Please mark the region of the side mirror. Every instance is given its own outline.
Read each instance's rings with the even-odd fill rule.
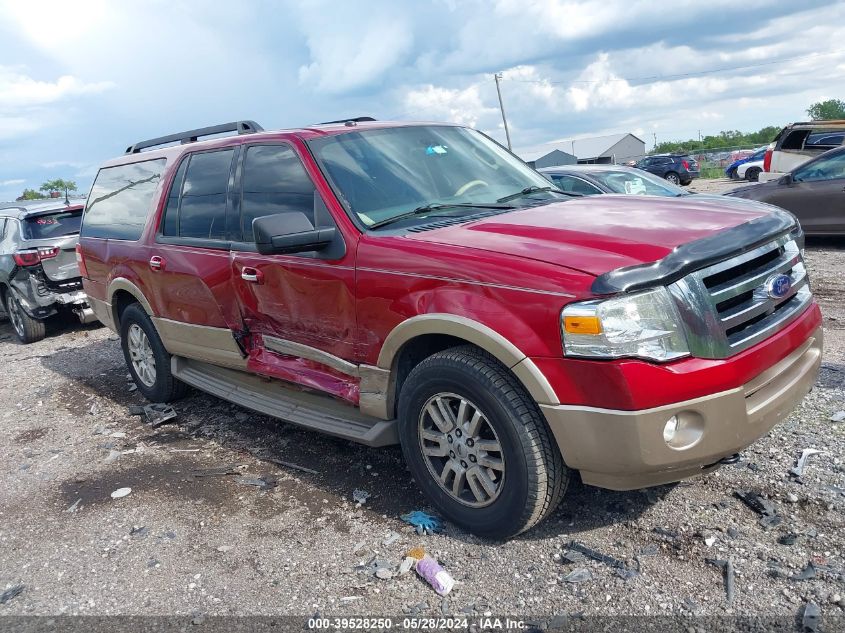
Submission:
[[[786,173],[777,180],[778,184],[783,185],[791,185],[794,181],[793,175],[790,173]]]
[[[310,220],[302,212],[290,212],[256,218],[253,222],[256,246],[259,253],[267,255],[274,254],[287,254],[316,251],[326,248],[335,241],[336,231],[335,227],[315,229]]]

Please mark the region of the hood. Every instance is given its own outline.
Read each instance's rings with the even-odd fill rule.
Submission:
[[[408,234],[408,239],[495,252],[541,261],[582,271],[597,276],[617,268],[652,262],[663,258],[679,245],[700,239],[768,214],[768,207],[743,200],[721,197],[690,196],[679,198],[669,198],[646,196],[600,195],[569,200],[505,213],[473,222]]]

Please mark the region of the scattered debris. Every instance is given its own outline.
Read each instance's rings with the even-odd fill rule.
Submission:
[[[385,580],[392,579],[395,574],[390,568],[386,567],[378,567],[375,572],[375,576],[380,579]]]
[[[127,384],[128,392],[130,392],[131,393],[137,391],[137,386],[134,382]]]
[[[74,513],[77,511],[80,504],[82,500],[81,498],[78,498],[71,506],[64,511],[66,513]]]
[[[733,527],[729,527],[726,531],[727,535],[732,539],[734,539],[738,537],[740,533],[737,529]]]
[[[234,549],[233,546],[227,545],[223,545],[216,548],[217,551],[222,553],[226,553]]]
[[[123,487],[125,488],[120,488],[116,490],[111,493],[111,498],[116,499],[125,497],[131,493],[132,489],[128,487]]]
[[[104,463],[113,463],[119,460],[121,456],[121,452],[114,450],[110,450],[108,455],[104,459]]]
[[[391,531],[388,535],[383,541],[383,546],[389,546],[395,543],[400,537],[398,533]]]
[[[807,602],[804,608],[802,619],[802,631],[806,633],[815,633],[818,629],[820,617],[820,610],[817,604],[813,602]]]
[[[428,582],[437,593],[442,596],[448,595],[454,586],[454,580],[450,574],[432,557],[426,553],[422,548],[415,548],[408,552],[407,556],[416,560],[414,567],[418,575]]]
[[[411,569],[413,569],[416,562],[416,559],[410,556],[406,556],[403,560],[398,569],[398,575],[403,576],[410,572]]]
[[[659,546],[653,543],[647,545],[640,550],[638,556],[654,556],[658,554],[660,550]]]
[[[129,405],[128,408],[128,414],[132,416],[139,416],[144,415],[145,411],[145,407],[140,405]]]
[[[4,604],[9,601],[20,595],[23,591],[26,586],[22,584],[18,584],[0,593],[0,605]]]
[[[724,585],[728,602],[732,602],[735,595],[735,575],[733,563],[729,560],[705,559],[707,563],[717,566],[723,570]]]
[[[365,504],[370,497],[370,493],[364,490],[360,489],[354,489],[352,496],[354,501],[359,504]]]
[[[310,474],[316,475],[320,474],[319,471],[314,470],[297,464],[285,461],[272,458],[264,457],[265,460],[277,465],[296,470]]]
[[[154,403],[143,407],[144,413],[149,424],[154,428],[156,428],[177,417],[177,413],[172,406],[162,403]]]
[[[145,537],[149,534],[149,528],[142,526],[133,526],[131,529],[129,534],[132,536]]]
[[[786,500],[790,503],[798,503],[799,499],[799,497],[793,493],[791,493],[791,492],[787,494]]]
[[[255,486],[263,490],[269,490],[277,487],[278,483],[277,478],[267,475],[263,475],[258,477],[239,477],[236,481],[241,484]]]
[[[561,559],[565,562],[573,564],[581,563],[586,559],[585,555],[577,551],[567,550],[561,555]]]
[[[841,410],[832,415],[829,419],[834,423],[838,423],[845,422],[845,410]]]
[[[592,578],[591,572],[585,568],[579,568],[574,570],[565,576],[562,581],[570,583],[579,583],[587,581]]]
[[[633,578],[639,574],[639,570],[632,569],[624,562],[608,555],[603,554],[584,545],[575,541],[571,541],[568,545],[569,550],[580,553],[589,558],[607,565],[616,570],[617,575],[625,579]]]
[[[778,544],[790,546],[794,544],[798,540],[798,535],[794,533],[789,533],[781,536],[778,540]]]
[[[242,465],[238,464],[233,464],[231,465],[199,470],[194,470],[189,473],[190,477],[195,478],[219,476],[222,476],[234,474],[238,474]]]
[[[678,533],[661,527],[656,527],[652,529],[654,533],[663,537],[667,539],[673,540],[678,538]]]
[[[717,541],[717,537],[715,536],[705,537],[704,541],[707,547],[712,547],[715,543]]]
[[[126,433],[121,431],[117,431],[109,434],[109,438],[110,437],[118,439],[123,439],[127,437]]]
[[[441,520],[434,516],[421,511],[414,511],[401,516],[402,520],[414,526],[419,534],[430,534],[442,531],[443,526]]]
[[[789,471],[793,476],[800,479],[803,476],[809,457],[821,453],[821,451],[814,449],[804,449],[801,454],[801,455],[797,461],[796,466]]]
[[[783,519],[777,513],[775,505],[770,501],[762,496],[759,492],[753,491],[742,491],[738,490],[733,494],[750,508],[762,516],[758,523],[764,528],[770,528],[779,525]]]
[[[814,579],[816,576],[816,567],[811,560],[806,567],[800,572],[791,576],[790,575],[790,580],[800,581]]]

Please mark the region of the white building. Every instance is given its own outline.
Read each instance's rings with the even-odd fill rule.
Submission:
[[[569,140],[556,141],[522,149],[515,152],[521,158],[536,168],[571,164],[576,161],[580,164],[619,164],[640,158],[645,154],[645,142],[631,133],[625,133]],[[577,161],[570,160],[573,156]],[[568,162],[558,162],[564,160]]]

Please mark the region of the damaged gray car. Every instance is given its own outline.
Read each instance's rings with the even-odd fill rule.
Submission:
[[[62,312],[73,312],[83,324],[96,320],[83,290],[75,251],[84,206],[71,204],[66,201],[53,200],[34,203],[16,203],[0,207],[0,300],[17,336],[24,343],[33,343],[45,337],[45,321]]]

